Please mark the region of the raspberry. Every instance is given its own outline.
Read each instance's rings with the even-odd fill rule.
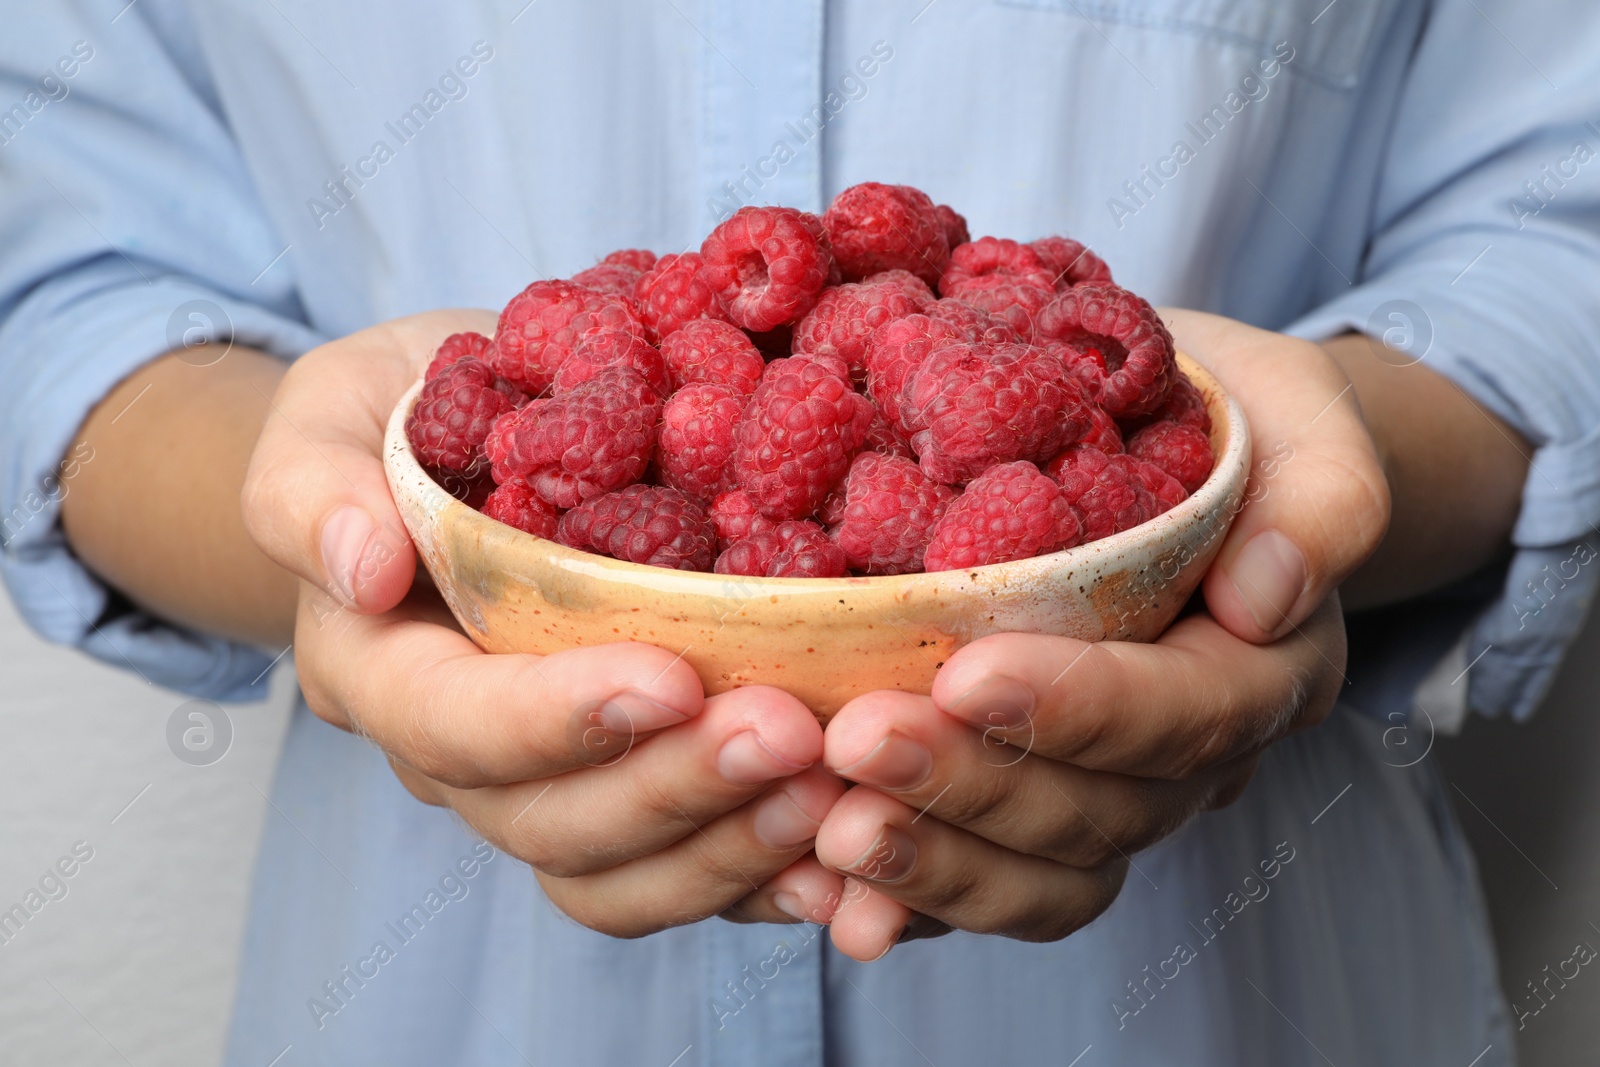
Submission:
[[[407,437],[418,460],[426,466],[448,469],[470,478],[480,473],[485,465],[484,444],[494,420],[513,409],[513,402],[497,388],[494,372],[482,361],[470,356],[464,356],[440,370],[437,376],[425,383],[406,423]]]
[[[657,462],[663,483],[707,502],[724,488],[726,471],[733,448],[733,431],[746,399],[727,386],[702,383],[689,385],[672,395],[663,408]]]
[[[1089,283],[1112,283],[1110,267],[1083,244],[1069,238],[1052,236],[1031,242],[1027,245],[1038,257],[1043,265],[1053,276],[1055,289],[1064,290],[1078,284]]]
[[[770,530],[731,543],[716,559],[715,573],[761,577],[842,577],[848,572],[845,555],[815,523],[792,520],[780,523]]]
[[[1150,422],[1166,420],[1192,426],[1209,435],[1212,427],[1212,421],[1203,395],[1185,373],[1178,369],[1171,383],[1165,401],[1149,417]]]
[[[564,514],[559,521],[556,539],[572,548],[597,552],[630,562],[683,570],[709,571],[714,561],[715,530],[702,503],[674,489],[634,484],[583,503]]]
[[[925,472],[937,481],[949,484],[965,483],[995,464],[1019,460],[1045,461],[1066,445],[1082,438],[1091,429],[1090,402],[1084,390],[1047,351],[1022,344],[991,345],[981,342],[954,342],[938,349],[906,380],[902,393],[902,420]]]
[[[843,508],[830,533],[852,568],[870,575],[909,573],[922,570],[922,557],[934,528],[957,494],[932,480],[911,460],[863,452],[854,459],[845,483]]]
[[[626,366],[638,371],[658,394],[665,396],[670,392],[670,377],[662,354],[642,338],[624,331],[602,330],[587,333],[556,371],[552,387],[552,395],[560,396],[593,379],[600,371],[613,366]]]
[[[923,306],[935,300],[935,295],[927,282],[909,271],[898,269],[876,272],[863,279],[862,284],[869,285],[891,284],[897,286],[918,305],[918,310],[923,310]]]
[[[855,281],[880,271],[903,268],[931,283],[936,283],[949,260],[950,246],[938,212],[928,195],[912,187],[868,182],[845,189],[834,200],[822,217],[843,276],[848,281]]]
[[[1081,349],[1067,342],[1052,340],[1041,340],[1038,344],[1061,360],[1070,374],[1080,383],[1091,397],[1097,397],[1106,376],[1106,367],[1103,353],[1097,348]]]
[[[525,481],[547,502],[566,508],[637,481],[647,468],[654,444],[662,400],[642,375],[629,367],[610,367],[563,396],[533,401],[495,421],[485,445],[496,482]]]
[[[1121,454],[1125,451],[1122,434],[1117,422],[1096,405],[1089,408],[1091,428],[1080,443],[1096,448],[1109,455]]]
[[[616,297],[564,281],[541,281],[531,284],[508,303],[501,314],[492,354],[494,370],[530,395],[540,394],[550,385],[555,373],[586,333],[598,330],[619,330],[643,338],[645,329],[630,305]]]
[[[641,270],[624,264],[602,263],[573,275],[570,281],[575,284],[601,292],[631,300],[638,280],[643,274]]]
[[[1213,467],[1213,457],[1208,435],[1196,427],[1168,421],[1156,421],[1135,432],[1127,443],[1127,453],[1161,469],[1178,481],[1188,493],[1193,493],[1205,482]]]
[[[650,270],[657,264],[657,257],[655,253],[649,250],[639,249],[623,249],[608,254],[600,261],[600,265],[619,265],[629,267],[642,273]]]
[[[998,343],[1015,339],[1012,332],[983,312],[952,301],[939,301],[925,314],[918,313],[886,323],[874,330],[865,347],[868,393],[891,424],[902,428],[901,401],[905,381],[935,349],[949,342],[987,340]]]
[[[845,361],[854,380],[865,380],[865,352],[870,334],[882,324],[916,313],[919,309],[918,303],[896,284],[872,285],[849,283],[825,290],[813,308],[795,327],[792,342],[793,355],[806,357],[821,354],[837,355]]]
[[[967,220],[948,205],[938,204],[935,208],[936,213],[945,232],[949,248],[953,251],[958,247],[971,241]]]
[[[1173,339],[1151,306],[1139,296],[1112,284],[1081,284],[1059,294],[1035,318],[1037,336],[1065,342],[1082,351],[1099,350],[1107,370],[1096,399],[1113,417],[1128,418],[1150,413],[1163,403],[1176,368]]]
[[[1044,264],[1034,250],[1013,240],[983,236],[978,241],[962,244],[952,250],[949,264],[939,281],[940,295],[954,296],[956,287],[985,277],[999,276],[1019,284],[1023,283],[1049,291],[1054,289],[1054,275]]]
[[[530,534],[552,540],[556,532],[558,516],[556,509],[544,501],[525,484],[520,482],[509,482],[496,488],[487,498],[480,509],[485,515]]]
[[[1054,296],[1054,290],[1036,285],[1031,277],[1021,278],[1006,274],[997,273],[985,275],[955,284],[948,290],[954,299],[989,313],[1005,322],[1025,341],[1035,336],[1035,320],[1040,311]]]
[[[437,377],[442,370],[462,359],[468,357],[484,360],[493,342],[487,336],[474,332],[463,332],[450,335],[440,344],[425,373],[425,380],[430,381]]]
[[[777,522],[762,515],[756,508],[755,497],[742,490],[735,490],[718,495],[711,504],[709,511],[716,530],[719,547],[725,548],[734,542],[776,528]]]
[[[934,527],[924,555],[924,566],[928,572],[967,568],[1012,561],[1066,548],[1078,543],[1080,526],[1060,487],[1031,463],[1020,461],[996,465],[975,478],[949,506]]]
[[[749,396],[754,390],[765,368],[765,362],[753,343],[743,331],[729,323],[710,319],[688,321],[663,339],[661,349],[675,389],[701,382],[726,385],[742,396]]]
[[[701,274],[703,261],[699,253],[689,252],[680,255],[666,254],[639,278],[633,294],[639,313],[653,340],[660,342],[687,322],[703,318],[727,321],[726,312]]]
[[[834,267],[828,234],[816,216],[787,207],[744,207],[713,230],[702,245],[702,278],[721,299],[731,321],[746,329],[760,332],[797,320],[811,308]]]
[[[1161,514],[1188,498],[1188,493],[1178,481],[1155,465],[1142,460],[1132,460],[1136,465],[1136,473],[1141,482],[1152,494],[1156,502],[1155,508],[1152,512],[1151,517]]]
[[[879,410],[874,416],[862,445],[862,451],[914,460],[909,444]]]
[[[796,519],[810,515],[848,468],[850,459],[866,437],[874,413],[871,403],[853,391],[848,380],[829,371],[821,362],[785,358],[771,363],[735,429],[735,448],[732,466],[735,484],[753,494],[759,512],[774,519]]]
[[[1050,462],[1046,472],[1062,485],[1064,496],[1078,517],[1083,533],[1082,541],[1090,542],[1136,526],[1160,512],[1155,498],[1142,481],[1139,462],[1128,455],[1109,455],[1091,446],[1077,445],[1065,451]]]

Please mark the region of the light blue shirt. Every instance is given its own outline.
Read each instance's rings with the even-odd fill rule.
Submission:
[[[1464,635],[1462,690],[1481,712],[1530,712],[1593,598],[1600,496],[1600,12],[1579,0],[938,0],[739,3],[732,0],[515,0],[458,4],[109,0],[9,7],[0,46],[0,513],[7,588],[38,631],[169,686],[220,700],[252,695],[270,656],[153,620],[112,595],[70,555],[57,520],[60,500],[94,452],[67,454],[81,418],[118,380],[187,337],[225,336],[287,357],[375,322],[444,305],[498,306],[533,277],[569,275],[615,247],[685,249],[742,202],[781,202],[817,211],[841,188],[864,179],[914,183],[966,213],[975,234],[1078,236],[1142,295],[1320,339],[1350,329],[1385,335],[1533,441],[1533,461],[1508,567],[1355,630],[1352,701],[1364,709],[1276,747],[1244,799],[1139,856],[1121,899],[1086,931],[1047,946],[960,935],[902,947],[871,967],[843,960],[812,927],[736,927],[716,920],[626,943],[580,930],[542,900],[525,868],[485,852],[449,816],[414,804],[375,751],[299,712],[290,732],[259,870],[229,1063],[564,1064],[1391,1063],[1509,1063],[1509,1026],[1468,856],[1427,762],[1408,768],[1393,733],[1420,682]]]

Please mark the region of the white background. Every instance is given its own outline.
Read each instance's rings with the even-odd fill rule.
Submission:
[[[68,896],[47,905],[0,953],[0,1065],[202,1067],[219,1061],[232,994],[250,869],[263,818],[277,818],[266,799],[292,693],[292,664],[286,658],[268,704],[228,708],[235,734],[228,755],[210,767],[189,766],[174,757],[166,742],[167,719],[184,698],[71,652],[47,646],[25,630],[0,596],[0,911],[9,910],[76,841],[88,841],[95,855],[69,882]],[[1600,880],[1600,715],[1600,625],[1593,625],[1570,656],[1568,668],[1547,706],[1527,728],[1474,720],[1460,741],[1440,741],[1434,752],[1451,774],[1457,810],[1476,847],[1493,906],[1506,987],[1514,997],[1549,964],[1553,969],[1581,939],[1599,946]],[[1600,1039],[1600,968],[1591,965],[1529,1023],[1522,1037],[1526,1067],[1557,1067],[1591,1061]]]

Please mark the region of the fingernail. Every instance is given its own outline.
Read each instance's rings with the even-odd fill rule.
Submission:
[[[616,694],[597,709],[601,725],[610,733],[630,737],[687,721],[688,716],[682,712],[638,693],[630,691]]]
[[[845,869],[857,876],[874,882],[889,883],[900,881],[910,874],[915,863],[916,847],[911,837],[897,827],[886,825],[870,848]]]
[[[786,792],[779,792],[767,798],[758,806],[753,819],[752,829],[758,840],[772,849],[788,849],[814,838],[821,824],[805,813]]]
[[[376,530],[376,522],[359,506],[348,505],[338,508],[324,523],[321,537],[320,548],[325,571],[333,592],[350,605],[355,605],[356,577],[361,567],[367,544]]]
[[[754,784],[792,775],[804,769],[806,765],[792,763],[776,754],[765,744],[754,730],[743,730],[724,743],[717,756],[717,770],[727,781],[742,784]]]
[[[1229,577],[1254,621],[1266,633],[1275,633],[1286,621],[1290,612],[1304,591],[1307,579],[1307,566],[1302,553],[1292,541],[1276,530],[1267,530],[1253,536],[1236,557],[1229,571]]]
[[[1035,696],[1031,688],[1019,680],[1003,675],[991,675],[943,709],[977,726],[1010,729],[1024,728],[1030,723],[1035,706]]]
[[[837,771],[840,776],[862,784],[893,790],[911,789],[923,782],[931,774],[933,760],[931,753],[924,745],[896,731],[891,731],[865,757]]]
[[[799,921],[815,921],[805,914],[804,906],[799,896],[788,892],[779,892],[774,894],[773,899],[774,906],[787,915]]]

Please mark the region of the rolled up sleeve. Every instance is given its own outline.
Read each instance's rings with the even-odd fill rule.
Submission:
[[[23,617],[45,638],[73,646],[161,685],[215,699],[245,699],[260,693],[271,654],[184,629],[142,613],[115,594],[77,561],[60,528],[59,511],[77,473],[96,459],[96,441],[73,442],[88,412],[133,371],[167,351],[208,340],[230,340],[291,359],[321,340],[305,323],[284,256],[208,87],[173,5],[142,5],[125,10],[113,24],[103,5],[61,4],[16,21],[0,39],[0,106],[20,100],[27,117],[0,129],[0,396],[0,574]]]
[[[1401,349],[1396,358],[1415,359],[1441,373],[1532,442],[1532,464],[1512,538],[1516,551],[1499,598],[1474,620],[1467,638],[1469,707],[1523,717],[1536,708],[1584,620],[1599,582],[1600,519],[1600,125],[1600,10],[1586,4],[1517,5],[1509,0],[1442,0],[1434,4],[1392,130],[1368,252],[1358,284],[1290,326],[1288,332],[1319,340],[1350,330],[1385,336]]]

